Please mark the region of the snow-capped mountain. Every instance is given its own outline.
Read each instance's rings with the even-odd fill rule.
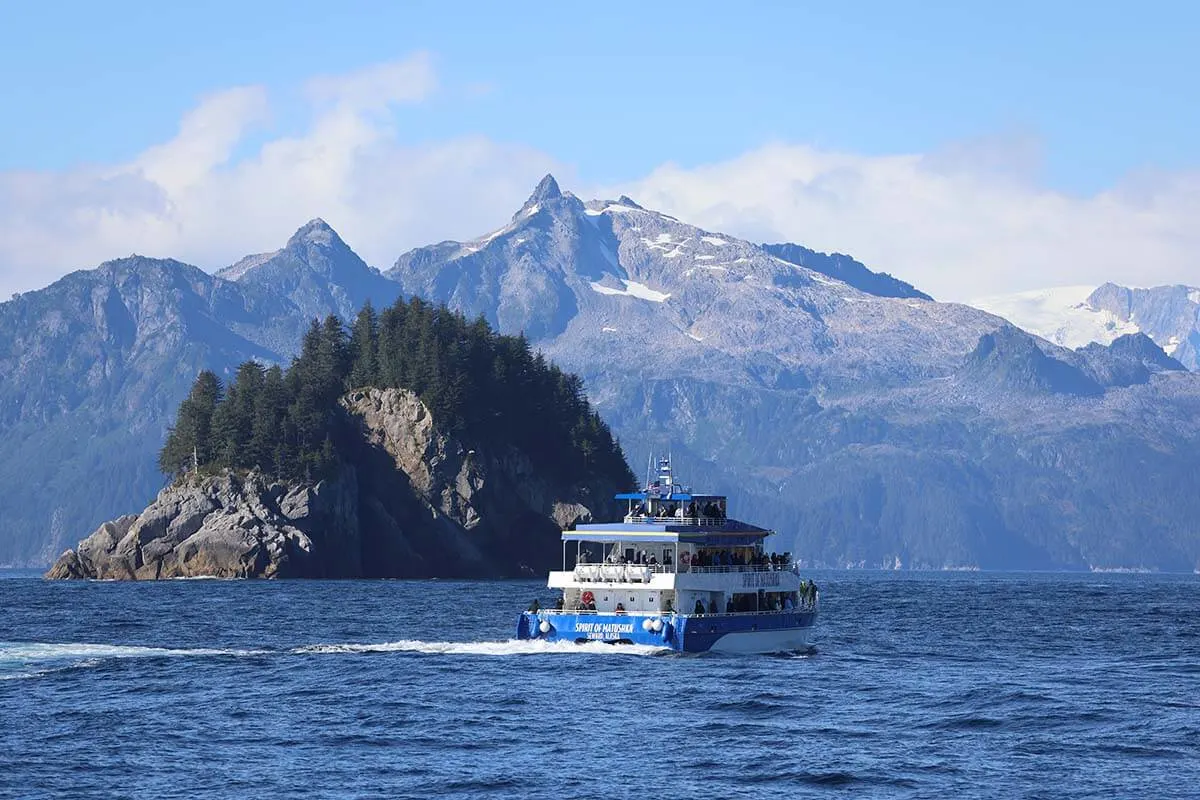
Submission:
[[[586,202],[561,190],[548,176],[506,226],[468,242],[446,242],[405,253],[387,274],[410,292],[486,318],[506,332],[523,332],[550,357],[584,376],[589,394],[613,426],[635,466],[653,450],[671,448],[694,482],[729,492],[753,516],[783,531],[784,543],[822,563],[946,567],[1169,565],[1190,569],[1200,562],[1200,543],[1180,505],[1200,514],[1200,500],[1183,499],[1187,474],[1199,466],[1200,423],[1188,416],[1200,409],[1200,382],[1143,335],[1115,339],[1113,346],[1069,350],[1013,327],[1000,317],[969,306],[933,302],[884,282],[887,291],[863,291],[880,284],[859,274],[852,284],[817,269],[818,258],[783,259],[765,247],[644,208],[629,198]],[[1173,519],[1168,523],[1143,513],[1147,496],[1164,498],[1150,504]]]
[[[243,358],[286,361],[312,318],[332,312],[348,317],[368,298],[380,307],[401,293],[419,295],[524,334],[545,354],[584,376],[588,394],[620,437],[633,466],[652,453],[672,449],[681,473],[699,487],[729,492],[743,517],[776,527],[782,548],[818,563],[859,567],[1200,568],[1200,498],[1192,486],[1200,465],[1200,381],[1140,332],[1070,351],[974,307],[932,301],[912,287],[841,255],[827,256],[796,245],[763,246],[645,209],[629,198],[583,202],[546,177],[508,223],[477,239],[418,248],[400,257],[385,277],[370,268],[320,219],[304,225],[280,251],[245,258],[216,277],[176,261],[130,258],[79,272],[0,306],[0,564],[46,560],[103,520],[146,503],[162,483],[153,462],[172,415],[198,368],[229,374]],[[1151,332],[1186,307],[1147,303],[1135,290],[1101,287],[1087,301]]]
[[[1099,287],[1070,286],[981,298],[970,304],[1005,318],[1027,330],[1065,347],[1076,348],[1092,342],[1108,344],[1123,335],[1140,332],[1147,334],[1168,354],[1193,370],[1200,368],[1200,289],[1185,285],[1133,288],[1106,283]]]
[[[405,292],[442,301],[470,316],[481,314],[504,332],[521,332],[576,368],[597,362],[576,356],[620,352],[633,367],[643,354],[700,378],[745,373],[758,385],[772,387],[821,382],[830,390],[867,370],[892,382],[946,373],[984,334],[1004,324],[1001,319],[968,306],[936,303],[917,297],[879,297],[812,268],[780,258],[758,244],[694,227],[623,197],[616,200],[583,202],[546,177],[507,226],[467,243],[447,242],[405,253],[387,273]]]

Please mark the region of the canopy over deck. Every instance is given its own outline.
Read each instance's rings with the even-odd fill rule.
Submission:
[[[611,542],[656,542],[679,543],[707,546],[729,546],[752,545],[775,532],[736,520],[728,519],[721,525],[700,527],[693,525],[678,525],[667,523],[616,523],[579,525],[575,530],[562,532],[562,541],[572,541],[606,543]]]
[[[727,499],[724,495],[708,494],[700,494],[683,491],[666,494],[649,491],[621,493],[615,495],[616,500],[627,500],[646,501],[652,498],[667,501],[696,501],[701,502],[708,501],[713,502]]]

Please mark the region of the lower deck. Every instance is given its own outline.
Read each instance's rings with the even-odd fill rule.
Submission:
[[[584,611],[539,610],[525,612],[518,621],[516,638],[583,643],[597,641],[618,644],[637,644],[668,648],[682,652],[778,652],[802,650],[808,646],[808,633],[815,623],[817,611],[767,611],[718,614],[687,614],[623,613]]]

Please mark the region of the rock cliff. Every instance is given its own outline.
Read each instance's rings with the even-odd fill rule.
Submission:
[[[104,523],[73,550],[66,550],[47,574],[48,578],[157,579],[184,577],[350,578],[359,577],[505,577],[543,573],[557,560],[559,529],[591,518],[593,510],[613,513],[611,496],[624,487],[604,484],[564,486],[552,476],[535,474],[526,455],[512,448],[502,452],[474,448],[442,431],[418,397],[404,390],[366,389],[343,397],[344,434],[355,456],[331,477],[311,485],[286,485],[256,473],[190,477],[164,489],[143,512]]]

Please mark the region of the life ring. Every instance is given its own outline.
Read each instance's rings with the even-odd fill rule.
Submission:
[[[590,591],[586,591],[582,593],[581,599],[584,604],[589,604],[594,602],[594,594]]]

